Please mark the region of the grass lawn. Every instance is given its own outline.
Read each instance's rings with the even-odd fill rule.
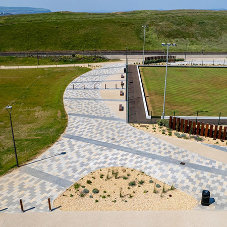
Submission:
[[[74,57],[72,56],[38,56],[37,60],[37,56],[19,57],[4,57],[0,56],[0,65],[9,66],[18,66],[23,65],[21,66],[42,65],[52,65],[67,64],[71,64],[90,63],[105,62],[110,61],[114,61],[112,60],[108,60],[107,58],[99,56],[91,56],[75,55]]]
[[[0,138],[0,175],[4,174],[10,169],[16,166],[10,123],[9,115],[5,108],[8,105],[12,105],[12,119],[18,156],[19,164],[21,164],[39,154],[54,143],[64,131],[67,124],[67,116],[64,109],[63,102],[63,93],[66,87],[73,79],[90,70],[86,68],[73,67],[71,68],[57,68],[35,69],[0,70]]]
[[[199,116],[218,116],[221,111],[221,116],[227,116],[227,69],[203,68],[184,68],[168,67],[167,85],[166,96],[165,115],[173,115],[175,110],[176,115],[184,115],[191,116],[196,115],[196,111],[199,111]],[[145,90],[148,102],[149,111],[153,110],[153,115],[162,115],[163,102],[164,96],[165,72],[165,67],[141,67],[140,69]]]

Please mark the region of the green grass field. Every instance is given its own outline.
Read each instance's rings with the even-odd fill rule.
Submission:
[[[9,66],[22,66],[47,65],[51,65],[70,64],[93,63],[102,62],[112,61],[114,60],[109,60],[106,58],[99,56],[91,56],[75,55],[74,57],[70,56],[52,56],[48,57],[47,55],[46,57],[40,56],[39,55],[37,59],[37,56],[23,57],[1,57],[0,55],[0,65]]]
[[[177,43],[177,47],[171,48],[171,51],[185,51],[187,43],[187,51],[219,51],[227,51],[226,41],[227,43],[227,11],[178,10],[171,11],[138,11],[114,13],[81,13],[61,12],[42,14],[3,16],[0,17],[0,32],[1,36],[0,43],[0,51],[34,51],[41,50],[45,51],[64,50],[125,50],[126,46],[130,50],[142,50],[143,46],[143,32],[142,25],[147,25],[145,50],[166,50],[166,48],[161,46],[161,42],[173,42]]]
[[[34,69],[0,70],[0,139],[0,176],[16,165],[10,123],[9,115],[5,108],[8,105],[12,105],[12,119],[18,156],[19,164],[23,163],[39,154],[57,140],[64,131],[67,124],[67,116],[64,109],[63,102],[63,93],[66,87],[73,79],[90,70],[86,68],[74,67],[76,68],[56,68]]]
[[[221,111],[221,116],[227,116],[227,69],[223,68],[218,69],[212,68],[184,68],[168,67],[166,96],[165,115],[173,115],[175,110],[177,116],[195,116],[198,110],[200,116],[218,116]],[[165,67],[141,67],[140,69],[145,90],[148,100],[149,111],[153,110],[153,115],[161,116],[162,112],[164,95],[165,73]]]

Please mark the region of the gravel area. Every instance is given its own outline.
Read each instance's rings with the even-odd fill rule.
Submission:
[[[135,211],[160,210],[191,210],[197,206],[197,200],[191,196],[179,190],[174,188],[174,185],[168,185],[149,176],[142,172],[133,169],[121,167],[112,167],[110,168],[106,168],[94,171],[78,181],[58,197],[54,202],[54,206],[57,207],[62,206],[59,208],[63,211],[124,211],[128,210]],[[98,189],[96,191],[96,194],[94,189]]]

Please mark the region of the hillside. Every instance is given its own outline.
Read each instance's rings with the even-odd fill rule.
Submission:
[[[79,13],[63,12],[39,14],[4,16],[0,17],[0,32],[1,36],[0,43],[0,51],[31,51],[72,50],[125,50],[125,46],[132,50],[142,50],[143,46],[143,30],[141,26],[145,24],[149,26],[146,32],[146,41],[145,50],[163,50],[167,48],[161,46],[161,42],[175,42],[179,46],[171,48],[171,51],[185,51],[187,45],[187,51],[223,51],[227,51],[226,41],[227,43],[227,11],[212,11],[190,10],[176,10],[174,11],[137,11],[117,13]]]

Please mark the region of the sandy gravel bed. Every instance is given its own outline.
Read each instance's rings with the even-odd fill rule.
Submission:
[[[197,206],[197,200],[191,196],[179,190],[174,188],[174,185],[168,185],[149,176],[142,172],[132,169],[121,167],[113,167],[97,170],[89,174],[77,182],[69,188],[54,201],[54,206],[57,207],[61,206],[60,210],[67,211],[122,211],[131,210],[135,211],[158,210],[191,210]],[[97,194],[93,189],[99,189]]]
[[[227,141],[222,141],[218,139],[214,140],[213,139],[208,137],[202,136],[191,135],[187,133],[184,133],[186,136],[186,137],[179,138],[174,134],[178,131],[172,130],[171,131],[171,135],[169,135],[169,131],[166,127],[162,126],[158,126],[157,124],[130,124],[134,127],[152,134],[158,134],[169,137],[176,138],[183,140],[195,141],[208,144],[223,146],[227,146]],[[183,133],[179,132],[178,132],[181,136]],[[199,138],[199,140],[195,140],[198,138]]]

